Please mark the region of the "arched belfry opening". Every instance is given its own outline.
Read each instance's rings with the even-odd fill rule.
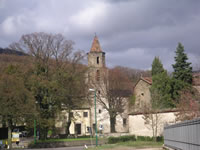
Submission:
[[[97,57],[97,64],[99,64],[99,57]]]

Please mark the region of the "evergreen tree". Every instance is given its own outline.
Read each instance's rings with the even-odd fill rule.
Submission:
[[[152,105],[154,105],[154,99],[158,99],[153,97],[155,97],[155,95],[159,95],[159,100],[156,100],[156,106],[152,106],[155,107],[156,107],[160,109],[165,108],[173,107],[174,105],[172,101],[171,94],[171,81],[169,76],[168,75],[166,70],[164,70],[163,66],[159,58],[157,57],[155,57],[152,64],[152,85],[150,90],[151,92],[152,101]]]
[[[167,71],[164,71],[164,72],[157,74],[152,77],[152,85],[150,89],[151,93],[153,107],[156,107],[160,109],[166,108],[170,108],[175,106],[172,100],[171,91],[171,80],[167,73]],[[154,98],[155,100],[154,96],[159,94],[159,103],[157,99],[156,106],[154,104]]]
[[[187,62],[188,58],[185,52],[184,53],[184,48],[182,44],[180,43],[178,43],[178,46],[176,52],[175,61],[176,63],[172,65],[174,70],[173,74],[173,78],[179,80],[184,81],[182,82],[187,83],[191,84],[192,82],[192,70],[191,63]]]
[[[160,57],[155,57],[152,64],[152,72],[151,70],[152,76],[153,76],[160,73],[164,72],[164,69],[162,64],[159,58]]]

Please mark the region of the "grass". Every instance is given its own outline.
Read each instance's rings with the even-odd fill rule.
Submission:
[[[119,143],[117,145],[125,146],[132,147],[140,148],[149,147],[162,147],[163,143],[164,142],[160,142],[146,141],[131,141],[127,142]]]
[[[100,146],[97,148],[89,148],[89,150],[93,150],[98,149],[98,150],[111,149],[119,147],[121,147],[121,149],[128,147],[137,148],[155,148],[159,147],[158,148],[162,147],[163,143],[161,142],[145,141],[129,141],[127,142],[123,142],[115,144],[109,144],[101,146]]]
[[[77,141],[88,140],[92,140],[90,139],[94,140],[96,138],[90,138],[86,137],[88,138],[73,138],[59,139],[52,139],[42,140],[38,140],[37,143],[45,143],[58,142],[66,142]]]

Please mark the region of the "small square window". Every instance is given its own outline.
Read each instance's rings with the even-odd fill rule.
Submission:
[[[141,93],[142,96],[144,96],[144,93]]]
[[[83,112],[83,116],[86,117],[88,117],[88,112]]]
[[[102,110],[100,108],[99,110],[99,114],[101,114]]]

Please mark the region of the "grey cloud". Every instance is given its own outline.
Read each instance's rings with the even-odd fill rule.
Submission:
[[[152,60],[156,56],[160,57],[164,65],[168,70],[172,70],[171,65],[174,61],[174,52],[178,42],[182,42],[189,57],[191,62],[198,63],[198,56],[200,56],[199,46],[200,48],[199,38],[200,32],[199,28],[200,24],[200,1],[176,0],[169,0],[165,1],[157,0],[87,0],[84,1],[80,0],[58,0],[60,1],[52,0],[0,0],[0,47],[6,47],[10,43],[19,39],[22,34],[34,32],[42,32],[61,33],[65,35],[67,39],[75,40],[75,49],[81,49],[88,53],[90,49],[94,33],[97,32],[102,48],[107,54],[107,62],[108,66],[122,65],[140,69],[147,69],[151,67]]]

